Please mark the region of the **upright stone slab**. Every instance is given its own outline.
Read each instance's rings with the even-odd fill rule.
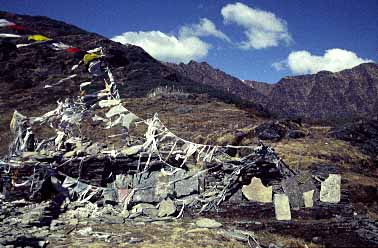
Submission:
[[[280,221],[287,220],[291,220],[291,214],[289,200],[288,196],[284,194],[275,194],[274,197],[274,203],[276,219]]]
[[[336,203],[340,202],[341,194],[341,176],[337,174],[329,174],[329,177],[321,183],[320,198],[322,202],[332,203]]]
[[[314,190],[309,190],[311,191],[304,192],[303,195],[304,204],[306,208],[311,208],[313,207],[314,199],[313,201]]]
[[[288,196],[290,202],[290,206],[294,209],[298,209],[304,205],[301,190],[297,181],[297,178],[293,177],[289,177],[289,178],[283,180],[282,183],[281,182],[285,194]]]
[[[250,184],[249,185],[243,186],[242,191],[243,194],[248,200],[253,201],[264,203],[271,203],[272,201],[272,186],[266,187],[262,184],[261,179],[254,177],[253,177]]]

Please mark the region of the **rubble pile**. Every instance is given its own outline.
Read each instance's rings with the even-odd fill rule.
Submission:
[[[277,220],[291,220],[290,208],[311,207],[316,195],[320,195],[320,201],[332,203],[340,202],[340,175],[332,175],[317,188],[315,182],[321,179],[310,176],[304,178],[292,170],[277,156],[273,149],[261,143],[255,146],[217,146],[194,143],[179,137],[170,131],[160,120],[157,114],[146,120],[140,118],[123,106],[112,72],[106,58],[106,52],[100,47],[85,52],[81,61],[72,67],[72,73],[80,66],[85,66],[92,77],[91,81],[80,83],[80,96],[58,101],[56,108],[38,117],[27,117],[15,110],[10,126],[14,139],[9,148],[9,154],[0,161],[0,187],[7,200],[27,199],[37,201],[52,197],[60,197],[66,201],[76,201],[102,207],[107,204],[122,206],[122,213],[131,218],[142,215],[153,218],[178,217],[182,216],[185,210],[190,209],[202,212],[216,209],[236,193],[241,191],[247,200],[265,203],[274,203]],[[33,47],[33,45],[46,45],[50,50],[68,49],[72,47],[44,36],[32,37],[35,43],[18,44],[17,47]],[[53,87],[67,80],[76,78],[76,74],[72,74],[53,85],[46,85],[45,88]]]

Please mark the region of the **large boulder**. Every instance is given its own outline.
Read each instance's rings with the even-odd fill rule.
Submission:
[[[329,135],[334,138],[350,142],[351,144],[356,146],[360,148],[362,152],[373,156],[377,156],[378,152],[378,123],[377,119],[366,121],[360,121],[341,125],[334,128],[329,132]]]
[[[299,120],[295,119],[281,119],[283,120],[272,121],[264,123],[255,128],[255,134],[259,139],[264,140],[280,141],[282,139],[286,136],[289,138],[301,138],[307,135],[304,132],[300,130],[301,124],[302,124],[300,118]]]

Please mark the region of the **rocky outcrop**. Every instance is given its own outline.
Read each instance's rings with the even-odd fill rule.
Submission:
[[[264,140],[280,141],[282,139],[286,136],[287,138],[292,139],[302,138],[306,136],[306,133],[300,130],[301,124],[301,120],[281,119],[283,120],[272,121],[263,123],[255,128],[255,134],[259,139]]]

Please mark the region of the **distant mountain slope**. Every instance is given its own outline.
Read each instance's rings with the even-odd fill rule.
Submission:
[[[334,73],[326,71],[322,71],[317,74],[285,77],[275,84],[271,84],[249,80],[242,81],[225,73],[219,69],[215,69],[205,62],[200,63],[192,61],[187,64],[182,63],[178,64],[164,63],[178,72],[194,81],[220,88],[256,103],[258,103],[275,115],[279,117],[299,117],[314,121],[338,121],[351,120],[357,118],[371,118],[378,115],[378,65],[374,63],[368,63],[362,64],[353,68]]]
[[[190,61],[190,62],[186,64],[182,63],[179,64],[167,63],[164,64],[174,69],[182,75],[189,78],[194,81],[197,82],[215,87],[219,89],[222,89],[232,94],[237,95],[246,100],[254,102],[262,102],[265,97],[258,91],[244,84],[241,80],[226,73],[209,65],[208,63],[204,62],[199,63],[194,61]]]
[[[252,80],[243,80],[243,84],[244,83],[249,86],[253,88],[262,94],[266,96],[270,94],[270,93],[273,88],[274,84],[267,83],[263,82],[260,82]]]
[[[361,117],[366,118],[371,118],[378,115],[378,65],[373,63],[365,63],[353,68],[334,73],[326,71],[322,71],[316,74],[290,77],[286,77],[280,80],[277,84],[273,85],[271,91],[267,95],[268,102],[260,102],[272,112],[282,116],[295,116],[307,118],[315,120],[348,120]]]

